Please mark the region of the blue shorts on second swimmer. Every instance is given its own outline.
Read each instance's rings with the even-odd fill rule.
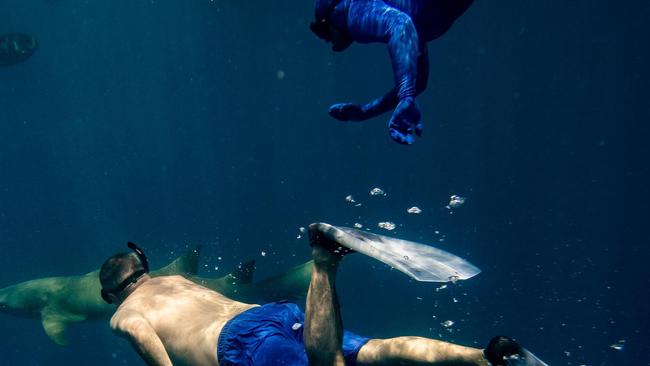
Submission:
[[[289,302],[277,302],[250,309],[230,320],[223,328],[218,341],[217,350],[217,357],[220,366],[245,365],[264,366],[279,365],[304,366],[309,365],[303,342],[303,333],[304,315],[297,305]],[[355,366],[358,351],[369,339],[350,332],[344,331],[342,348],[347,366]]]

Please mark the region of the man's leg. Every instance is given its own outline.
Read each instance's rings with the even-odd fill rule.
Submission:
[[[341,348],[343,331],[340,311],[335,286],[335,276],[341,256],[325,249],[323,245],[325,239],[314,228],[310,228],[310,239],[312,246],[312,254],[314,262],[306,303],[304,337],[305,347],[310,366],[341,366],[345,365],[343,354]]]
[[[405,336],[389,339],[374,339],[365,344],[360,350],[357,357],[358,366],[397,365],[416,365],[483,366],[488,365],[481,349],[471,348],[426,338]]]
[[[306,304],[304,341],[310,365],[345,365],[341,347],[343,330],[339,306],[334,284],[337,267],[341,257],[332,254],[318,245],[313,245],[312,253],[315,261]],[[357,362],[358,366],[398,365],[488,366],[481,349],[462,346],[426,338],[406,336],[388,339],[374,339],[362,346],[357,356]]]
[[[327,238],[317,228],[317,224],[311,224],[309,233],[314,263],[306,302],[304,338],[305,347],[310,366],[331,365],[344,366],[345,362],[341,348],[342,344],[343,328],[339,305],[335,287],[335,279],[338,266],[346,249]],[[395,365],[484,366],[488,365],[482,350],[421,337],[400,337],[389,339],[373,339],[361,347],[357,356],[357,365]]]

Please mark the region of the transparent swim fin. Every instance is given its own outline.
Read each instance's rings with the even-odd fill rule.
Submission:
[[[345,227],[337,227],[324,223],[311,224],[310,229],[316,229],[326,237],[338,243],[343,246],[376,259],[397,269],[418,281],[435,282],[445,282],[468,279],[480,273],[479,269],[467,261],[455,255],[434,247],[405,240],[380,235]]]
[[[515,355],[505,358],[506,362],[507,362],[507,366],[549,366],[542,361],[531,352],[524,348],[522,348],[523,352],[523,357],[520,355]]]

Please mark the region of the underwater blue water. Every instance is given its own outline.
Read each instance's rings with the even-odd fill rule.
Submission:
[[[390,235],[432,244],[466,258],[484,270],[478,277],[436,292],[438,285],[413,282],[403,275],[365,257],[348,257],[343,264],[338,282],[345,327],[370,337],[421,335],[483,348],[493,334],[512,335],[551,365],[650,365],[650,319],[648,313],[650,214],[648,147],[650,3],[635,0],[618,6],[606,1],[478,1],[443,38],[429,45],[431,72],[428,90],[418,98],[425,125],[424,136],[407,148],[389,140],[385,115],[362,124],[345,124],[331,119],[326,112],[330,104],[343,101],[367,101],[390,88],[392,76],[385,45],[356,45],[337,55],[309,32],[312,1],[135,1],[7,0],[0,2],[0,34],[23,32],[37,36],[40,47],[27,63],[0,69],[0,287],[40,277],[91,272],[130,239],[145,248],[153,266],[160,266],[193,245],[203,244],[202,276],[222,276],[243,260],[256,258],[258,279],[310,259],[307,240],[298,238],[299,228],[317,220],[345,226],[357,222],[379,233],[378,221],[394,221],[398,226]],[[0,314],[0,357],[2,365],[142,365],[128,344],[112,335],[105,322],[87,322],[71,327],[68,347],[55,346],[45,335],[39,321]],[[444,207],[453,193],[468,197],[465,204],[452,212]],[[381,187],[388,196],[369,196],[372,187]],[[350,194],[363,205],[357,208],[344,200]],[[423,210],[418,216],[405,211],[415,204]],[[622,351],[609,347],[624,339]],[[455,321],[449,330],[440,323]]]

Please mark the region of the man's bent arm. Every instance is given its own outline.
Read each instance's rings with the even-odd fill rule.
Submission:
[[[341,103],[333,105],[330,109],[330,113],[333,117],[343,121],[363,121],[378,116],[395,108],[399,102],[397,95],[398,93],[397,87],[394,87],[385,94],[366,104],[359,105],[352,103]],[[415,96],[426,90],[429,73],[429,62],[426,43],[420,44],[417,60],[417,75]]]
[[[162,342],[146,319],[139,316],[132,316],[126,318],[120,319],[111,324],[115,332],[119,335],[127,339],[145,362],[150,366],[172,366],[172,363]]]
[[[396,86],[384,95],[372,101],[364,106],[365,118],[371,118],[380,115],[393,109],[397,106],[399,100],[397,94],[399,93]],[[429,72],[429,63],[426,44],[420,44],[418,57],[417,58],[417,74],[415,95],[418,95],[426,89]]]
[[[363,43],[380,42],[388,44],[395,81],[395,86],[389,92],[367,104],[360,105],[349,103],[334,104],[330,109],[330,114],[337,119],[345,121],[362,121],[384,113],[395,108],[400,101],[415,96],[425,89],[428,76],[428,60],[426,44],[420,44],[416,29],[410,17],[404,13],[379,1],[353,2],[348,9],[347,22],[347,29],[351,37],[356,41]]]
[[[416,28],[411,18],[405,13],[382,2],[375,1],[353,3],[348,8],[348,30],[353,39],[361,43],[378,42],[387,43],[391,59],[397,92],[398,100],[415,96],[416,86],[418,54],[420,43]]]

